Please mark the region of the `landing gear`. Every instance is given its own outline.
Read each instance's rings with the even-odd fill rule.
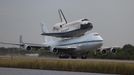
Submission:
[[[73,59],[76,59],[78,57],[75,55],[71,55],[72,60]]]
[[[87,59],[88,53],[90,52],[84,52],[80,54],[81,59]]]
[[[60,53],[59,58],[69,58],[69,55],[67,54],[61,54]]]
[[[87,59],[87,54],[89,53],[84,53],[80,54],[73,52],[59,52],[61,53],[57,53],[59,54],[59,58],[66,59],[70,58],[73,59],[77,59],[77,57],[81,58],[82,59]]]
[[[77,57],[77,55],[73,55],[65,54],[61,54],[60,53],[59,58],[69,58],[76,59]]]
[[[82,59],[87,59],[87,56],[86,55],[82,55],[81,58]]]
[[[63,54],[62,54],[58,56],[60,57],[58,58],[66,58],[67,59],[71,57],[73,59],[77,59],[77,56],[75,55]],[[80,56],[81,59],[87,59],[87,56],[85,55]]]

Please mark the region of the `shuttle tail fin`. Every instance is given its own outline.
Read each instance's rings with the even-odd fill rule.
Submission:
[[[48,33],[49,31],[47,27],[44,23],[41,23],[41,27],[42,33]],[[48,36],[44,36],[44,41],[46,44],[51,41],[53,41],[52,37]]]
[[[61,9],[58,9],[58,11],[61,22],[63,22],[67,23],[67,21]]]

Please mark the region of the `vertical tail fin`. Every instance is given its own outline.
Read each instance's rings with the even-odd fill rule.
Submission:
[[[41,23],[41,27],[42,33],[48,33],[49,31],[47,27],[44,23]],[[48,36],[44,36],[44,42],[47,43],[51,41],[53,41],[52,37]]]
[[[24,46],[23,38],[21,34],[19,37],[20,48],[23,48]]]
[[[24,43],[22,37],[22,35],[20,35],[19,38],[19,43],[22,44]]]
[[[63,22],[67,23],[67,21],[61,9],[58,9],[58,11],[61,22]]]
[[[40,23],[41,27],[42,33],[45,33],[49,32],[48,28],[47,27],[44,23]]]

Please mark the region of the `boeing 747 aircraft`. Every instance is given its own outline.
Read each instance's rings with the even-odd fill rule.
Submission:
[[[116,49],[112,47],[110,48],[103,49],[101,48],[103,44],[103,40],[99,33],[95,33],[97,32],[93,33],[87,33],[84,35],[79,37],[71,38],[61,38],[59,39],[53,38],[50,36],[42,36],[46,39],[43,40],[46,41],[42,44],[38,44],[28,43],[23,42],[22,37],[21,35],[20,38],[20,43],[10,43],[0,42],[1,44],[5,44],[16,45],[21,46],[19,47],[29,51],[33,49],[37,49],[44,48],[49,50],[49,51],[59,55],[60,58],[65,58],[63,57],[70,58],[68,57],[74,58],[78,57],[85,58],[87,57],[87,54],[86,54],[89,50],[98,51],[102,53],[103,54],[107,53],[107,50],[111,51],[113,54],[116,50]],[[44,31],[48,31],[46,27],[47,26],[42,26],[46,28],[42,28],[43,30]]]
[[[72,30],[71,29],[67,30],[63,31],[65,32],[59,31],[63,28],[59,28],[59,30],[57,33],[49,33],[47,26],[44,24],[43,23],[41,27],[42,29],[42,34],[45,39],[43,40],[46,41],[42,44],[38,44],[28,43],[23,42],[22,37],[21,35],[20,38],[20,43],[16,44],[18,43],[10,43],[0,42],[2,44],[18,45],[21,48],[25,49],[29,51],[33,49],[33,48],[38,49],[43,48],[47,49],[51,52],[55,52],[54,53],[59,55],[60,58],[66,57],[67,58],[71,57],[72,58],[80,57],[83,58],[87,58],[87,53],[89,50],[98,51],[102,53],[103,54],[107,53],[107,50],[111,51],[112,53],[116,52],[116,49],[112,47],[111,48],[103,49],[101,48],[103,44],[103,38],[99,35],[101,34],[94,32],[96,33],[85,33],[86,31],[87,29],[87,31],[91,29],[92,29],[92,24],[86,19],[82,19],[78,21],[70,23],[67,23],[67,22],[64,16],[63,15],[64,21],[62,19],[60,20],[64,22],[63,23],[61,27],[66,28],[66,26],[70,28],[74,25],[74,29],[76,25],[76,29]],[[61,10],[58,11],[63,14]],[[61,38],[56,38],[56,37],[60,37]],[[70,27],[68,26],[73,25]],[[60,27],[60,24],[59,25]],[[78,33],[79,32],[81,33]],[[68,37],[70,38],[67,38]]]

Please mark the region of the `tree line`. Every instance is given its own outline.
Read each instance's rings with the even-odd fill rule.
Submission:
[[[121,48],[117,49],[116,53],[109,53],[105,55],[101,54],[102,53],[94,54],[94,53],[90,51],[88,55],[89,55],[90,58],[96,58],[109,59],[121,59],[134,60],[134,46],[130,44],[126,44]]]

